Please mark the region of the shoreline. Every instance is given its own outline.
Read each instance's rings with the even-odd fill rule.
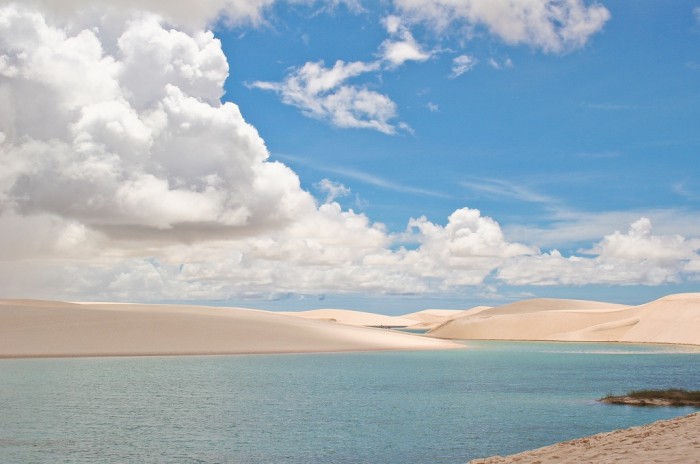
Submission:
[[[506,456],[494,456],[469,460],[468,464],[529,464],[555,462],[562,464],[569,464],[605,462],[607,464],[625,464],[633,462],[700,462],[700,411],[672,419],[653,422],[649,424],[592,435]]]
[[[484,341],[489,342],[529,343],[546,343],[567,345],[576,344],[589,344],[593,345],[600,344],[639,346],[677,347],[684,347],[693,349],[700,352],[700,344],[662,342],[624,341],[608,340],[604,341],[586,340],[558,340],[536,339],[520,339],[476,338],[471,339],[449,338],[438,338],[444,340],[474,342]]]
[[[47,359],[74,359],[97,358],[135,358],[158,357],[213,357],[236,356],[253,356],[276,355],[282,356],[291,355],[339,354],[360,353],[416,351],[429,351],[459,349],[466,347],[458,344],[455,346],[450,347],[380,348],[329,350],[282,351],[254,351],[206,352],[150,352],[128,353],[106,353],[50,354],[6,355],[0,354],[0,362],[10,360]]]

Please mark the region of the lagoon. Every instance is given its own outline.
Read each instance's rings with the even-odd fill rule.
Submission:
[[[0,462],[141,463],[177,462],[182,463],[464,463],[470,459],[496,454],[508,454],[586,435],[645,423],[694,412],[693,408],[638,408],[597,404],[596,399],[609,393],[623,393],[631,389],[676,387],[694,389],[700,385],[700,351],[694,348],[645,345],[511,342],[467,342],[465,350],[279,355],[44,359],[0,360]]]

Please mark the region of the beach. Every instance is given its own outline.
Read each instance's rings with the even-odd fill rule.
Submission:
[[[632,463],[693,463],[700,462],[700,412],[686,416],[669,420],[658,421],[647,425],[590,436],[504,457],[498,456],[473,460],[469,464],[506,464],[517,463],[521,464],[548,463],[574,464],[585,463],[627,464]]]

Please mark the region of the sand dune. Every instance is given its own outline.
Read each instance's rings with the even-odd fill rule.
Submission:
[[[492,308],[488,306],[479,306],[466,310],[428,309],[400,316],[403,318],[412,320],[415,322],[409,327],[416,329],[432,329],[451,320],[461,317],[474,314]]]
[[[77,304],[58,302],[19,300],[0,300],[0,357],[90,356],[269,353],[457,348],[461,346],[447,341],[377,329],[363,328],[312,320],[255,310],[174,305],[109,304]]]
[[[700,345],[700,292],[668,296],[644,305],[630,307],[603,303],[572,300],[529,300],[490,309],[449,321],[431,331],[431,335],[440,338],[471,339],[530,340],[563,341],[600,341],[650,343],[664,343]]]
[[[285,312],[280,314],[310,319],[329,321],[355,326],[376,327],[384,326],[397,327],[405,327],[414,324],[415,320],[401,317],[397,317],[359,311],[336,309],[318,309],[298,312]]]
[[[471,460],[469,464],[507,464],[511,463],[528,464],[554,462],[564,464],[595,463],[625,464],[632,463],[696,463],[700,461],[700,412],[691,415],[670,420],[660,421],[644,426],[595,435],[505,457],[496,456],[484,459]]]

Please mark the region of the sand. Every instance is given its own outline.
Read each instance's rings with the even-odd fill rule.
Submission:
[[[81,304],[28,300],[0,300],[0,357],[55,357],[220,354],[330,352],[384,350],[442,349],[464,347],[448,341],[378,329],[355,327],[330,322],[311,320],[263,311],[234,308],[223,308],[175,305],[109,304]]]
[[[691,415],[675,419],[655,422],[648,425],[600,434],[565,442],[505,457],[498,456],[470,461],[471,464],[546,463],[572,464],[587,463],[627,464],[634,463],[700,463],[700,412]]]
[[[448,321],[430,332],[431,336],[448,339],[542,340],[549,341],[658,343],[700,345],[700,293],[687,293],[668,296],[640,306],[627,306],[596,302],[575,300],[537,299],[524,301],[485,310]]]
[[[389,327],[406,327],[416,323],[414,320],[401,317],[397,317],[359,311],[338,309],[317,309],[308,311],[280,313],[286,315],[310,319],[330,321],[354,326],[373,327],[378,327],[382,326]]]
[[[400,316],[403,318],[413,320],[414,322],[410,327],[414,329],[432,329],[454,319],[472,314],[474,314],[492,308],[488,306],[479,306],[466,310],[429,309],[428,309]]]

